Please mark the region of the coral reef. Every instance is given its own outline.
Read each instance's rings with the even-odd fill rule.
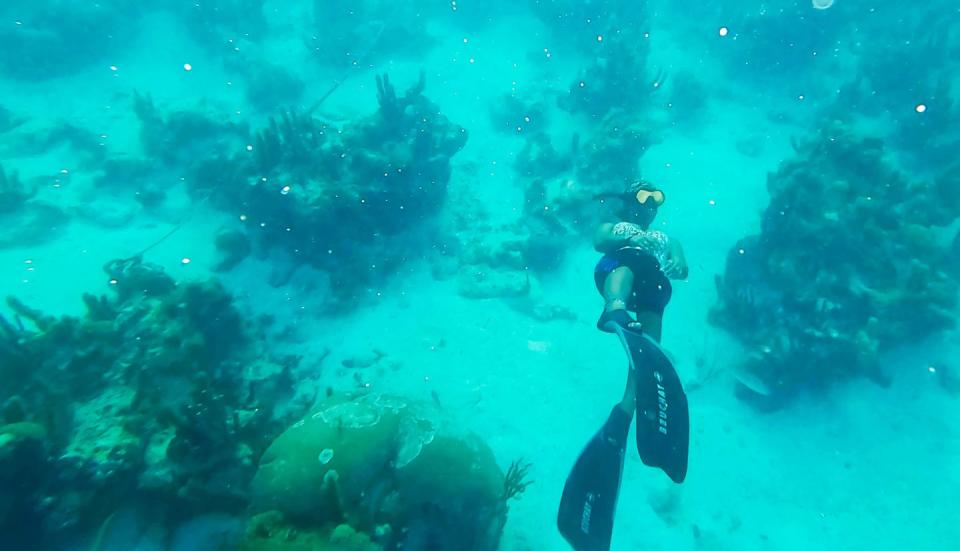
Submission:
[[[583,144],[579,134],[574,135],[567,150],[559,152],[546,132],[525,133],[525,144],[515,160],[515,168],[524,186],[524,202],[521,218],[511,222],[493,222],[488,214],[469,207],[480,202],[472,196],[469,187],[457,188],[452,203],[459,207],[449,222],[450,234],[457,235],[457,246],[441,251],[457,256],[458,265],[455,271],[460,294],[471,298],[524,297],[536,294],[538,276],[549,272],[561,265],[572,242],[591,239],[595,227],[607,210],[602,201],[597,199],[598,194],[622,191],[627,185],[639,179],[639,160],[656,138],[643,122],[647,118],[643,112],[612,109],[595,125],[595,130]],[[519,303],[517,309],[541,320],[571,318],[570,314],[549,304]]]
[[[260,111],[268,113],[275,112],[277,105],[296,105],[301,98],[305,89],[305,84],[299,77],[282,66],[271,63],[267,60],[251,63],[249,59],[244,59],[242,63],[236,63],[238,71],[242,71],[246,76],[248,83],[246,96],[251,105]]]
[[[214,268],[216,272],[228,271],[244,260],[252,252],[252,246],[250,238],[247,234],[239,230],[223,228],[219,231],[215,238],[215,246],[221,257]]]
[[[318,409],[281,434],[263,455],[253,485],[254,509],[273,515],[276,510],[287,524],[313,529],[338,526],[333,533],[350,528],[369,535],[373,541],[387,549],[496,549],[506,517],[506,500],[523,490],[523,472],[513,470],[509,485],[488,447],[475,437],[459,435],[442,425],[435,408],[386,394],[331,395]]]
[[[227,122],[219,122],[207,116],[202,111],[184,110],[164,114],[156,106],[150,95],[135,93],[133,99],[133,110],[140,123],[140,140],[144,154],[150,159],[159,160],[165,165],[175,168],[183,173],[188,171],[201,159],[208,157],[211,151],[229,151],[241,149],[247,142],[248,130],[245,126]]]
[[[178,284],[157,267],[133,258],[110,262],[105,268],[113,293],[111,297],[84,295],[87,313],[81,317],[50,317],[10,297],[7,301],[15,319],[0,318],[0,399],[5,402],[3,425],[0,438],[0,461],[14,461],[28,472],[12,494],[20,516],[4,518],[2,533],[18,535],[31,527],[41,532],[26,538],[59,537],[84,529],[105,516],[122,501],[148,495],[156,505],[184,515],[194,510],[239,512],[246,506],[248,484],[255,471],[255,462],[274,436],[311,406],[316,394],[305,382],[309,378],[297,372],[299,357],[273,358],[261,348],[258,329],[234,307],[230,295],[215,281]]]
[[[423,53],[435,42],[427,30],[426,19],[421,12],[429,8],[414,1],[368,0],[361,2],[349,0],[313,0],[314,34],[304,43],[320,63],[329,66],[350,67],[369,62],[385,55],[395,56],[412,56]]]
[[[737,31],[737,40],[725,42],[723,61],[727,62],[740,75],[772,84],[778,82],[776,77],[789,73],[796,75],[811,73],[815,65],[820,72],[816,73],[822,76],[824,62],[810,52],[829,51],[848,28],[849,21],[856,19],[852,14],[855,8],[841,3],[829,13],[809,9],[809,4],[797,3],[777,10],[760,9],[753,11],[730,5],[723,21]],[[846,11],[851,17],[840,16],[839,11]]]
[[[0,42],[5,46],[0,51],[0,70],[16,78],[30,80],[57,78],[82,70],[125,42],[136,32],[137,10],[127,3],[117,0],[107,0],[95,3],[79,3],[67,0],[53,0],[41,3],[18,1],[0,3],[0,19],[11,22],[0,29]]]
[[[527,4],[531,13],[543,21],[557,38],[557,42],[565,45],[580,53],[591,54],[614,34],[630,34],[632,40],[640,40],[649,29],[648,13],[644,5],[620,2],[584,2],[580,0],[528,0]],[[604,38],[598,40],[598,35]]]
[[[338,128],[304,113],[286,113],[259,132],[242,153],[228,158],[210,159],[197,166],[191,179],[195,187],[210,194],[215,203],[232,212],[241,212],[260,244],[288,251],[296,263],[308,263],[329,273],[336,300],[345,301],[354,296],[359,288],[382,280],[395,267],[423,247],[421,240],[408,234],[438,212],[444,200],[450,173],[450,158],[466,144],[467,132],[438,113],[438,108],[424,96],[424,74],[404,95],[398,95],[387,76],[377,77],[379,110],[374,114]]]
[[[960,94],[954,78],[960,68],[957,54],[960,50],[960,36],[955,32],[951,19],[943,17],[941,8],[934,4],[922,4],[894,19],[877,18],[868,22],[858,22],[858,39],[850,46],[855,58],[850,69],[843,76],[848,81],[837,91],[836,98],[826,110],[832,118],[864,123],[883,132],[886,142],[896,151],[909,169],[930,177],[929,169],[954,162],[960,139],[952,124],[960,115]],[[895,33],[902,36],[902,40],[891,41],[888,37]],[[916,110],[922,104],[923,111]]]
[[[602,119],[615,109],[628,110],[642,110],[651,105],[651,96],[660,89],[666,78],[664,73],[648,76],[647,61],[649,54],[649,40],[635,28],[633,32],[617,31],[605,36],[593,59],[569,85],[568,95],[560,99],[560,107],[572,113],[582,113],[597,120]]]
[[[203,2],[171,3],[160,0],[157,5],[174,13],[196,41],[214,52],[219,51],[224,55],[234,53],[239,44],[257,43],[268,30],[267,21],[264,15],[264,0],[208,0]]]
[[[946,269],[951,276],[960,280],[960,231],[957,232],[951,242],[946,261]]]
[[[57,236],[59,228],[66,224],[66,219],[60,209],[54,205],[33,199],[37,192],[36,186],[24,183],[15,171],[7,171],[0,163],[0,216],[4,217],[5,229],[0,238],[0,247],[19,246],[25,243],[38,244]]]
[[[36,193],[36,189],[28,189],[20,179],[18,173],[14,171],[9,172],[5,171],[2,164],[0,164],[0,214],[8,214],[21,208]]]
[[[458,292],[462,295],[471,298],[488,298],[510,296],[525,296],[530,288],[530,277],[526,263],[530,242],[522,227],[515,224],[503,225],[495,225],[480,221],[472,223],[466,222],[457,233],[460,243],[457,252],[459,264],[457,275]]]
[[[504,94],[491,108],[490,113],[492,126],[500,131],[512,134],[519,133],[532,133],[536,135],[545,132],[549,125],[548,109],[543,100],[528,100],[515,93]]]
[[[524,221],[532,241],[530,248],[540,257],[530,257],[530,264],[536,267],[549,268],[558,264],[567,245],[564,237],[591,235],[603,211],[600,201],[593,199],[597,194],[621,191],[629,184],[640,179],[638,162],[656,138],[643,123],[644,115],[615,109],[603,118],[585,143],[581,143],[579,135],[574,136],[568,154],[557,153],[547,141],[525,148],[517,158],[518,170],[530,178],[525,191]]]
[[[617,2],[585,2],[569,0],[553,0],[548,2],[532,0],[529,7],[533,15],[541,19],[555,36],[558,49],[571,49],[586,60],[585,65],[571,81],[566,94],[560,97],[559,106],[569,112],[583,114],[596,121],[601,120],[613,110],[644,111],[650,104],[650,98],[661,86],[665,78],[663,74],[650,74],[647,67],[650,49],[650,33],[649,12],[646,5]]]
[[[881,141],[860,137],[841,124],[829,124],[813,141],[797,146],[797,158],[786,161],[767,179],[771,202],[764,213],[761,234],[743,238],[729,253],[724,276],[717,279],[718,300],[709,319],[742,341],[749,351],[743,372],[759,381],[752,388],[764,387],[775,396],[788,397],[804,389],[817,389],[850,377],[867,376],[883,382],[887,376],[880,371],[879,356],[884,350],[953,326],[960,284],[944,272],[947,251],[937,240],[938,227],[952,222],[960,213],[960,203],[953,198],[955,177],[947,172],[937,186],[911,179],[892,166]]]
[[[246,534],[240,545],[240,551],[382,551],[382,547],[372,542],[366,534],[356,531],[347,524],[341,524],[329,529],[314,529],[299,527],[287,521],[279,511],[270,511],[253,516],[248,523]]]

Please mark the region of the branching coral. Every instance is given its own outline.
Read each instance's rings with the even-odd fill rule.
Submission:
[[[725,275],[717,280],[718,302],[711,312],[711,320],[739,338],[749,348],[746,369],[774,392],[789,395],[805,388],[819,388],[853,376],[868,376],[882,381],[885,377],[879,368],[879,354],[889,348],[952,326],[959,285],[942,271],[945,254],[936,238],[937,226],[958,216],[960,209],[944,201],[938,189],[910,179],[890,165],[882,144],[878,140],[861,138],[842,125],[828,125],[814,141],[798,146],[797,158],[786,161],[768,180],[771,201],[763,216],[762,233],[740,241],[729,254]]]
[[[885,138],[911,170],[930,178],[930,169],[954,162],[960,141],[953,123],[960,115],[960,95],[954,77],[960,69],[960,38],[949,18],[944,18],[939,5],[925,2],[895,18],[879,18],[858,23],[858,39],[853,46],[856,66],[849,72],[850,80],[840,88],[829,109],[832,117],[853,121],[867,119],[869,126],[886,132]],[[899,40],[890,40],[889,36],[899,36]]]
[[[199,159],[208,157],[210,151],[226,150],[239,148],[246,138],[247,130],[244,126],[231,123],[219,122],[199,111],[187,110],[164,114],[157,108],[149,94],[134,93],[133,108],[141,126],[140,139],[144,152],[151,157],[180,170],[189,170]]]
[[[327,270],[340,299],[353,295],[358,286],[377,281],[418,247],[420,241],[396,235],[413,230],[441,209],[450,175],[450,158],[466,144],[467,132],[438,113],[438,108],[423,95],[425,79],[422,73],[416,83],[400,96],[387,75],[377,77],[378,112],[338,128],[304,113],[285,113],[258,132],[251,149],[234,156],[208,160],[196,168],[193,178],[198,188],[209,190],[217,204],[243,212],[258,228],[254,235],[266,246],[284,248],[299,261]]]
[[[532,464],[521,459],[513,461],[507,471],[504,481],[504,493],[506,500],[519,499],[528,487],[534,482],[527,479]]]
[[[13,171],[9,172],[5,171],[1,163],[0,165],[0,214],[4,214],[12,212],[20,207],[36,193],[36,190],[28,189],[21,181],[17,172]]]
[[[583,113],[600,120],[615,109],[636,111],[651,107],[651,96],[662,88],[667,76],[662,72],[648,76],[647,61],[649,50],[649,41],[633,32],[628,34],[613,34],[604,39],[603,47],[596,53],[597,58],[570,84],[568,95],[561,100],[560,106],[573,113]]]

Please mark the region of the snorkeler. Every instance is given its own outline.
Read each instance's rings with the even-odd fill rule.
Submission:
[[[618,208],[618,222],[600,224],[595,236],[595,249],[605,254],[595,267],[595,283],[606,304],[596,326],[603,331],[617,334],[628,357],[627,385],[622,400],[614,406],[606,422],[590,441],[577,460],[564,487],[558,518],[559,531],[577,551],[609,550],[630,422],[636,412],[636,436],[639,455],[646,465],[661,468],[675,483],[681,483],[686,476],[689,433],[689,421],[687,401],[678,376],[669,359],[659,345],[664,310],[673,293],[669,279],[686,279],[688,268],[680,243],[663,233],[649,228],[665,198],[663,191],[646,182],[639,182],[623,193],[599,195],[599,199],[611,199]]]
[[[615,326],[646,332],[659,339],[663,311],[671,296],[672,289],[668,278],[686,279],[688,269],[682,247],[678,241],[670,238],[664,232],[648,229],[665,199],[665,193],[644,181],[633,186],[619,197],[612,194],[597,197],[620,199],[621,207],[618,213],[619,222],[601,224],[597,230],[594,239],[596,250],[604,254],[595,268],[595,284],[605,300],[604,310],[597,323],[599,330],[613,333]],[[637,312],[636,321],[631,317],[628,310]]]

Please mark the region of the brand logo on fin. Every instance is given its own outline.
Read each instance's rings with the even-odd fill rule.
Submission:
[[[587,493],[586,500],[582,511],[580,529],[585,534],[590,534],[590,523],[592,511],[592,503],[596,498],[595,494],[591,493]]]
[[[663,378],[659,371],[654,371],[654,377],[657,382],[658,414],[658,430],[661,434],[666,435],[668,434],[668,419],[667,415],[668,403],[664,386],[662,384]]]

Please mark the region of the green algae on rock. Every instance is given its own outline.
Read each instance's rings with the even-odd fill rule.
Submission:
[[[239,513],[247,507],[249,483],[255,471],[255,462],[272,439],[294,420],[302,416],[316,396],[307,382],[311,376],[294,374],[299,358],[276,358],[263,348],[264,337],[234,304],[232,296],[216,281],[178,283],[159,268],[136,257],[109,262],[105,268],[113,294],[105,297],[83,296],[88,311],[81,317],[48,315],[9,296],[7,301],[15,319],[0,318],[0,402],[4,403],[0,453],[16,459],[29,452],[33,460],[15,462],[32,485],[5,484],[23,517],[0,519],[23,527],[38,526],[47,539],[65,538],[98,522],[121,500],[147,496],[161,509],[182,514],[197,510]],[[15,438],[26,426],[44,438]],[[0,529],[15,532],[13,525],[0,524]]]

